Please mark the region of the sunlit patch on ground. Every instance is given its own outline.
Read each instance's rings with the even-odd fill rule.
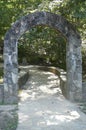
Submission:
[[[1,78],[0,81],[0,83],[3,83],[3,78]]]
[[[24,87],[29,89],[20,91],[19,95],[21,100],[20,99],[19,106],[19,120],[18,129],[16,130],[58,130],[56,129],[61,130],[86,130],[86,116],[82,113],[77,108],[75,104],[73,104],[65,99],[62,94],[59,85],[59,78],[55,75],[49,72],[39,71],[34,68],[30,68],[29,73],[30,71],[30,78],[26,84],[25,86],[27,87]]]
[[[45,118],[44,122],[40,122],[36,124],[41,125],[43,125],[44,124],[48,126],[53,125],[57,125],[63,122],[63,123],[67,122],[66,123],[71,121],[74,120],[78,119],[80,116],[76,111],[71,111],[69,115],[67,114],[68,115],[63,115],[59,113],[53,113],[55,112],[51,113],[53,112],[48,113],[50,112],[46,113],[47,112],[44,113],[45,117],[43,118]],[[38,112],[38,116],[39,114],[41,112]],[[73,115],[70,114],[73,113]]]
[[[57,93],[61,93],[61,91],[59,87],[59,81],[58,76],[55,75],[50,72],[38,71],[34,69],[35,70],[30,70],[30,72],[32,76],[32,80],[30,80],[25,84],[28,85],[28,89],[27,91],[25,90],[21,91],[19,95],[20,96],[22,101],[27,100],[25,99],[29,98],[33,100],[38,100],[36,99],[41,98],[47,96],[47,94],[52,94],[52,95]],[[38,76],[39,74],[39,78]]]

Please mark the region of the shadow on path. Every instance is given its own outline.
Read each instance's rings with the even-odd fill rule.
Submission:
[[[19,108],[18,113],[19,117],[19,121],[17,130],[58,130],[56,129],[61,130],[86,130],[86,115],[80,111],[76,105],[66,100],[62,95],[61,91],[59,87],[59,80],[57,76],[49,72],[41,71],[40,71],[35,68],[29,68],[30,74],[31,75],[29,80],[28,81],[25,86],[26,90],[22,90],[19,95],[20,97]]]

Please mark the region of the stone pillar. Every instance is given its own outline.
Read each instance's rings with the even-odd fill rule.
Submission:
[[[4,103],[6,104],[10,104],[17,103],[18,101],[18,69],[17,54],[17,42],[11,37],[11,33],[10,33],[6,34],[6,35],[4,43]]]
[[[82,99],[82,63],[81,48],[81,41],[79,37],[77,36],[75,36],[71,34],[71,35],[68,40],[67,47],[66,55],[67,57],[66,56],[67,71],[67,98],[72,101],[81,101]]]

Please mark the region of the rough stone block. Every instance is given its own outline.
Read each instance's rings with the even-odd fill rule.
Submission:
[[[2,84],[0,84],[0,104],[4,103],[3,102],[4,94],[4,85]]]
[[[29,72],[22,71],[21,70],[19,74],[18,83],[19,89],[23,88],[24,85],[27,81],[29,77]]]

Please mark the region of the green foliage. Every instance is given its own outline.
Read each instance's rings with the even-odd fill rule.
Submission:
[[[19,61],[21,62],[23,58],[25,58],[26,56],[26,58],[30,65],[31,64],[40,64],[51,65],[58,66],[62,68],[66,69],[66,43],[65,39],[60,33],[53,29],[48,27],[44,27],[38,26],[40,27],[32,28],[30,31],[23,35],[23,36],[19,41]]]
[[[73,1],[69,0],[63,0],[65,1],[61,3],[59,10],[61,14],[62,15],[72,23],[80,33],[82,37],[82,39],[85,39],[86,38],[85,34],[86,30],[86,0],[71,0]]]

